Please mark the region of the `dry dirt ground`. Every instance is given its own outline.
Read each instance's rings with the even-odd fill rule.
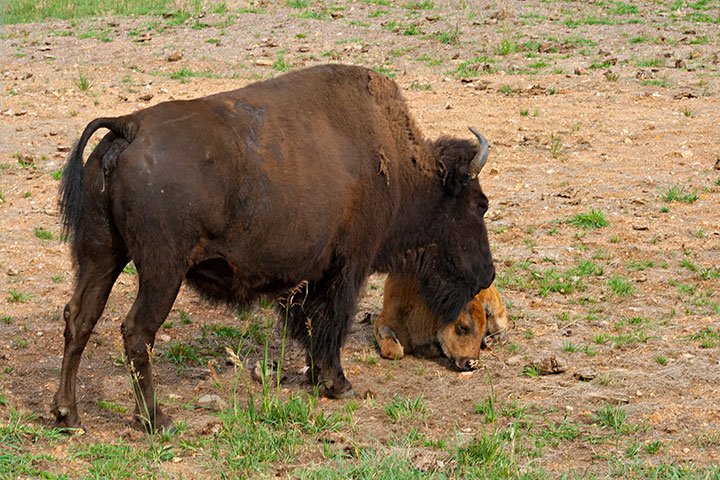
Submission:
[[[658,464],[707,469],[720,461],[720,107],[718,68],[720,6],[715,2],[484,2],[456,1],[392,4],[348,0],[296,8],[290,4],[227,2],[225,8],[195,7],[190,16],[116,17],[1,26],[0,47],[0,419],[7,425],[16,409],[37,417],[26,422],[50,422],[49,405],[57,386],[63,345],[61,311],[72,293],[73,277],[67,244],[60,242],[56,178],[70,147],[90,119],[123,114],[171,99],[187,99],[235,88],[297,68],[327,62],[359,63],[390,74],[399,83],[422,130],[429,138],[447,134],[469,138],[468,124],[487,135],[493,149],[480,181],[491,203],[486,219],[498,274],[497,282],[514,324],[506,341],[481,354],[485,368],[472,374],[456,373],[447,361],[408,357],[395,363],[380,358],[373,342],[371,322],[381,307],[383,277],[372,277],[343,353],[344,367],[358,394],[353,426],[344,425],[330,442],[307,441],[290,460],[273,463],[258,474],[294,477],[293,469],[326,463],[322,444],[341,450],[350,442],[408,456],[414,469],[442,475],[457,458],[408,439],[408,431],[424,439],[469,442],[488,432],[513,430],[512,448],[519,468],[559,475],[637,476]],[[225,400],[236,371],[226,363],[225,345],[237,349],[241,336],[249,370],[262,355],[265,309],[234,313],[206,305],[191,291],[183,290],[159,335],[155,364],[160,400],[184,428],[171,442],[180,453],[147,475],[194,478],[218,476],[200,450],[181,449],[182,442],[215,436],[213,412],[193,408],[199,396],[219,393]],[[86,350],[79,374],[78,403],[87,434],[29,448],[50,455],[43,468],[72,477],[85,475],[91,461],[64,453],[70,446],[122,441],[137,449],[146,449],[145,437],[127,418],[133,403],[128,377],[120,362],[119,327],[136,293],[135,277],[131,269],[120,277]],[[308,391],[299,374],[304,355],[292,344],[286,353],[287,377],[279,395]],[[384,410],[394,395],[423,403],[425,412],[395,424]],[[500,415],[492,422],[481,412],[489,397],[499,406],[527,406],[523,415]],[[564,371],[547,376],[532,362],[555,357]],[[594,229],[572,220],[595,212],[608,222]],[[627,413],[624,427],[614,429],[602,411]],[[343,401],[320,401],[318,409],[343,412]],[[277,359],[280,342],[274,329],[271,356]],[[245,406],[248,389],[242,386],[238,399]],[[249,391],[260,389],[251,379]]]

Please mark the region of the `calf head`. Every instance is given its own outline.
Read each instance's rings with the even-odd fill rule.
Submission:
[[[479,313],[472,303],[465,307],[455,321],[450,323],[443,323],[439,329],[436,338],[444,354],[452,361],[460,371],[473,370],[479,367],[479,357],[485,331],[485,315],[481,305]]]

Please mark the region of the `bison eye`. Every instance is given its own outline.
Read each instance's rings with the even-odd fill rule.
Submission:
[[[465,325],[459,324],[456,329],[458,334],[463,335],[467,335],[469,334],[471,330],[470,327],[469,327]]]

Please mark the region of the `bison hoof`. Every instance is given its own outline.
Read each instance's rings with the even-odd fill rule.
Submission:
[[[53,408],[52,414],[53,413],[55,417],[55,421],[51,424],[51,428],[55,428],[69,434],[86,433],[85,429],[82,425],[76,412],[66,407]]]
[[[355,391],[351,388],[342,392],[338,393],[334,392],[332,388],[322,387],[320,394],[328,398],[341,400],[342,399],[347,399],[356,397]]]

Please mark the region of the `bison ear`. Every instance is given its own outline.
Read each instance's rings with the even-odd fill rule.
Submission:
[[[446,190],[451,196],[456,196],[469,186],[470,181],[476,178],[486,163],[489,152],[489,145],[485,137],[470,126],[469,128],[479,141],[477,145],[468,140],[460,140],[443,137],[432,144],[439,157],[443,170],[443,183]]]

